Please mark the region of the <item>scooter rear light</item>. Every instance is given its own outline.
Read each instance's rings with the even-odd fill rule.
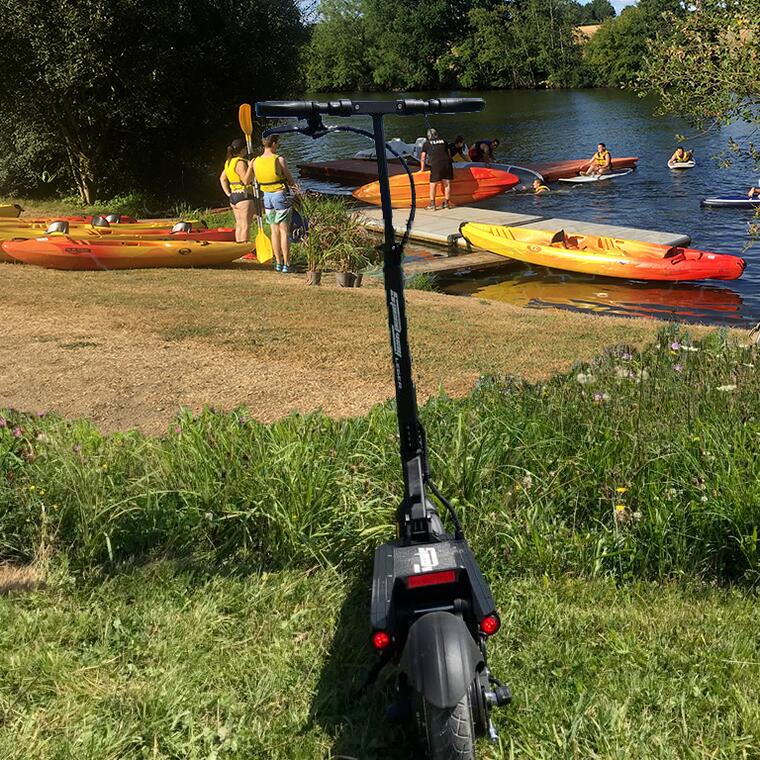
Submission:
[[[385,631],[380,630],[374,633],[372,637],[372,643],[374,648],[379,651],[385,650],[391,645],[392,641],[390,635]]]
[[[480,621],[480,630],[488,636],[492,636],[500,629],[501,623],[499,617],[494,613],[486,616]]]
[[[457,578],[457,574],[455,570],[446,570],[437,572],[427,573],[408,576],[406,580],[407,588],[411,589],[435,585],[447,584],[456,582]]]

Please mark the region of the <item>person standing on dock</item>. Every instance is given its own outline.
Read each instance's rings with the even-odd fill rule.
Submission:
[[[290,226],[293,202],[290,188],[298,188],[287,166],[286,159],[276,153],[278,145],[278,134],[262,138],[263,153],[253,161],[255,178],[263,194],[263,203],[267,220],[270,225],[272,247],[276,262],[275,271],[290,272]]]
[[[227,148],[227,157],[222,171],[219,178],[221,186],[229,200],[235,220],[235,242],[244,243],[249,242],[250,229],[255,209],[252,182],[252,165],[246,154],[246,141],[237,137]]]
[[[610,173],[612,166],[611,154],[604,143],[599,143],[597,147],[597,151],[588,163],[587,170],[580,173],[587,175],[600,175]]]
[[[440,136],[436,130],[431,128],[427,132],[427,139],[423,145],[420,160],[420,171],[425,171],[426,160],[429,160],[430,168],[430,178],[429,182],[430,202],[426,210],[436,210],[436,190],[439,183],[443,184],[444,200],[441,207],[443,209],[451,208],[450,198],[451,182],[453,175],[453,165],[447,141]]]

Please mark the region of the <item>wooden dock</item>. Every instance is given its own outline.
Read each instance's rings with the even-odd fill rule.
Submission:
[[[432,258],[406,262],[404,266],[406,275],[425,272],[448,273],[464,269],[481,268],[503,265],[510,261],[504,257],[487,251],[474,252],[459,232],[460,224],[467,221],[498,225],[523,226],[528,228],[554,231],[563,229],[568,233],[598,235],[643,241],[672,246],[687,246],[690,242],[689,235],[595,223],[587,221],[545,217],[507,212],[489,207],[489,200],[473,206],[462,206],[451,209],[434,211],[417,210],[411,237],[412,241],[442,246],[446,252]],[[354,211],[369,230],[383,232],[382,210],[374,207],[364,207]],[[404,232],[408,210],[398,208],[394,213],[394,227],[399,234]]]

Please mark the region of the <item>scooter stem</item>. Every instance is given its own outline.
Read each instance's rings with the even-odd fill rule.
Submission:
[[[401,458],[404,482],[404,496],[397,515],[401,537],[408,541],[429,539],[429,510],[435,510],[427,498],[425,488],[428,478],[427,454],[424,430],[418,418],[416,393],[412,375],[412,363],[409,345],[404,292],[404,281],[401,260],[401,249],[395,240],[383,120],[383,114],[373,114],[372,118],[384,228],[384,242],[382,246],[384,262],[384,279],[394,375]]]

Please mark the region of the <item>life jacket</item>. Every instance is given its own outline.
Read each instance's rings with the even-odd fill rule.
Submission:
[[[598,166],[605,166],[607,162],[608,157],[611,159],[610,153],[607,149],[602,152],[596,152],[594,158],[594,159]]]
[[[675,154],[675,161],[678,162],[685,162],[689,160],[689,156],[687,151],[683,150],[682,149],[681,156],[678,155],[678,149]]]
[[[231,192],[244,192],[252,194],[252,184],[245,185],[242,181],[236,170],[237,163],[240,161],[246,162],[241,156],[234,156],[226,161],[224,167],[225,174],[229,182]]]
[[[542,184],[537,188],[533,191],[537,194],[543,193],[545,191],[550,191],[550,188]]]
[[[260,156],[255,159],[254,164],[254,169],[257,183],[259,184],[264,192],[277,192],[286,188],[286,184],[282,177],[278,174],[277,167],[277,161],[279,157],[276,153],[269,156]]]

